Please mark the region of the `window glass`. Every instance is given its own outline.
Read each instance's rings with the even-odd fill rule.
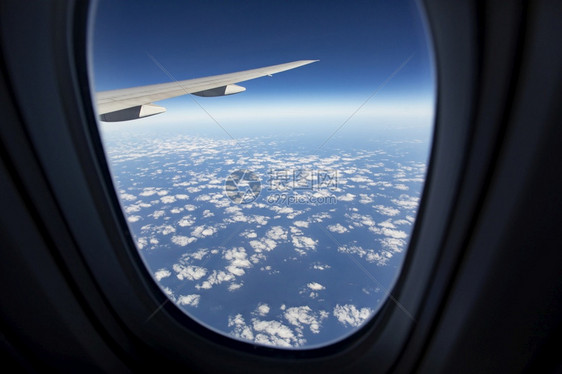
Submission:
[[[139,254],[168,299],[201,324],[224,335],[262,345],[302,349],[322,346],[349,336],[374,316],[384,302],[394,302],[391,293],[403,262],[421,197],[431,143],[435,98],[435,80],[428,40],[417,3],[409,1],[241,1],[169,2],[100,0],[94,22],[92,68],[99,114],[104,105],[117,105],[107,91],[212,76],[302,60],[319,60],[300,67],[229,86],[229,90],[247,89],[234,95],[207,97],[225,92],[225,87],[163,100],[156,96],[142,105],[114,111],[98,123],[116,190]]]

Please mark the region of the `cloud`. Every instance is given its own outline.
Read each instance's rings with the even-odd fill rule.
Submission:
[[[207,194],[201,194],[203,195],[199,195],[194,199],[197,201],[208,201],[212,199],[211,195]]]
[[[312,283],[308,283],[307,286],[309,288],[312,290],[318,291],[320,290],[324,290],[325,288],[324,286],[320,284],[315,282],[310,282]]]
[[[215,285],[234,280],[235,278],[234,274],[225,272],[221,270],[222,271],[213,270],[213,271],[206,280],[201,283],[200,285],[196,285],[196,288],[201,289],[211,289]]]
[[[120,196],[122,200],[127,201],[132,201],[137,199],[137,197],[131,194],[125,193],[121,193]]]
[[[390,237],[397,239],[404,239],[408,237],[407,233],[401,230],[392,229],[387,227],[381,227],[383,228],[376,227],[372,226],[374,227],[369,227],[369,230],[376,234],[378,234]]]
[[[157,191],[155,191],[153,187],[148,187],[150,188],[146,188],[138,195],[145,197],[151,196],[157,193]]]
[[[286,240],[287,238],[287,230],[285,230],[280,226],[273,226],[266,234],[267,237],[273,240]]]
[[[242,287],[243,285],[243,283],[231,283],[228,288],[229,292],[230,290],[231,292],[236,290]]]
[[[327,212],[319,212],[321,213],[316,213],[312,215],[311,220],[311,222],[319,223],[324,221],[322,220],[326,219],[331,218],[331,215]]]
[[[373,202],[374,201],[372,197],[366,194],[359,194],[360,198],[359,203],[364,204],[369,204]]]
[[[160,198],[161,202],[165,204],[170,204],[176,201],[176,198],[173,196],[164,196]]]
[[[390,207],[386,207],[382,205],[377,205],[372,207],[379,213],[383,215],[390,216],[394,216],[400,213],[400,212],[398,209]]]
[[[391,201],[395,204],[403,208],[411,210],[417,209],[419,203],[419,199],[420,198],[411,196],[405,195],[400,195],[399,199],[392,199]]]
[[[139,204],[133,204],[133,205],[126,206],[124,210],[126,214],[137,212],[138,212],[142,209],[141,208]]]
[[[348,230],[347,228],[338,223],[336,224],[327,226],[327,227],[329,231],[341,234],[347,232]]]
[[[252,263],[247,259],[247,255],[245,249],[241,247],[227,250],[224,252],[223,257],[230,263],[226,268],[226,270],[236,276],[240,276],[245,274],[245,269],[252,267]]]
[[[158,210],[154,211],[152,215],[154,219],[157,219],[163,216],[164,216],[165,212],[166,211],[161,210]]]
[[[192,236],[199,238],[210,236],[214,234],[218,231],[216,227],[213,227],[205,225],[200,225],[202,226],[196,226],[191,233]]]
[[[309,306],[301,306],[297,307],[292,307],[285,310],[284,316],[287,321],[291,324],[295,326],[302,331],[303,326],[308,326],[311,332],[315,334],[320,333],[321,324],[322,320],[328,317],[328,313],[322,310],[315,314]]]
[[[398,238],[394,238],[388,237],[387,238],[379,239],[379,241],[385,249],[390,250],[390,251],[400,253],[404,249],[406,245],[406,241]]]
[[[196,294],[189,294],[191,295],[187,295],[179,296],[177,299],[177,304],[182,305],[186,305],[196,307],[198,306],[200,299],[200,295]]]
[[[376,252],[372,249],[365,249],[360,246],[356,245],[352,245],[350,246],[342,246],[338,247],[338,252],[342,253],[359,255],[360,259],[364,257],[367,262],[371,263],[375,263],[379,266],[386,265],[388,261],[392,256],[392,252],[388,251],[384,251]]]
[[[297,347],[302,345],[307,341],[295,335],[291,328],[275,320],[261,320],[257,318],[252,319],[251,324],[247,324],[241,314],[228,317],[228,327],[232,327],[231,335],[238,338],[254,342],[260,344],[279,347]]]
[[[136,243],[137,248],[140,250],[144,248],[148,243],[148,242],[147,238],[143,237],[139,237],[141,238],[137,238]]]
[[[274,249],[277,245],[277,244],[274,240],[266,238],[262,238],[261,240],[250,240],[249,245],[253,248],[255,252],[259,253],[264,251],[268,252]]]
[[[154,228],[155,231],[160,234],[164,235],[168,235],[175,232],[176,230],[173,226],[169,225],[162,225]]]
[[[304,228],[308,228],[309,227],[309,223],[306,221],[294,221],[293,224],[298,227]]]
[[[188,265],[188,266],[181,264],[174,264],[173,269],[176,273],[176,277],[180,280],[197,280],[201,278],[206,275],[207,269],[198,266]]]
[[[154,275],[157,281],[159,281],[164,278],[169,277],[171,274],[172,273],[168,270],[164,268],[162,268],[154,273]]]
[[[379,222],[379,226],[387,228],[395,229],[396,227],[391,221],[391,219],[387,219],[387,220],[380,223]]]
[[[257,238],[257,235],[255,231],[251,230],[246,230],[240,234],[240,236],[246,238],[246,239],[250,239]]]
[[[179,235],[175,235],[177,236],[173,236],[171,240],[174,244],[181,246],[186,246],[191,243],[197,240],[196,238],[192,237],[183,236]]]
[[[356,196],[356,195],[349,193],[344,194],[346,195],[342,195],[337,198],[338,201],[344,201],[346,202],[353,201]]]
[[[263,303],[261,305],[260,303],[256,309],[256,313],[260,315],[260,316],[264,316],[268,314],[270,312],[270,308],[267,304]]]
[[[254,340],[254,335],[251,326],[246,325],[245,321],[241,314],[238,314],[234,316],[229,316],[228,321],[228,327],[232,327],[234,328],[230,335],[241,339],[252,341]]]
[[[341,305],[337,304],[333,311],[333,314],[338,320],[341,323],[345,326],[357,327],[361,325],[367,319],[373,314],[373,309],[365,307],[360,309],[351,304]]]
[[[302,255],[306,254],[306,252],[311,250],[315,250],[318,242],[318,240],[315,240],[309,237],[301,236],[297,236],[293,235],[292,237],[292,241],[294,248],[298,253]]]
[[[327,264],[315,263],[312,265],[312,269],[317,270],[321,270],[319,271],[330,269],[331,267],[331,266]]]
[[[202,214],[204,218],[208,218],[214,216],[214,212],[213,214],[210,210],[204,210]]]

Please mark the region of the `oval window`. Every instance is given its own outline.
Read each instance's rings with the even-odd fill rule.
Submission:
[[[419,8],[414,1],[372,2],[292,2],[283,1],[205,2],[99,1],[94,22],[93,68],[100,133],[124,215],[143,261],[167,297],[194,320],[219,333],[248,342],[282,348],[310,348],[322,346],[349,336],[372,318],[388,298],[400,272],[421,197],[431,143],[435,98],[435,80],[429,44]]]

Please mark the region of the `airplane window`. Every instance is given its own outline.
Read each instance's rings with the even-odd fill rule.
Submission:
[[[212,1],[199,2],[101,1],[95,13],[91,61],[100,133],[115,186],[131,234],[144,263],[169,300],[197,322],[223,335],[260,345],[298,349],[319,347],[344,339],[373,318],[384,302],[394,302],[391,290],[400,273],[420,201],[431,144],[435,99],[435,79],[430,48],[421,10],[415,1],[309,1]]]

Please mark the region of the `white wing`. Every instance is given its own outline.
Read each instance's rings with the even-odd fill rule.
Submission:
[[[154,102],[182,95],[193,94],[200,96],[219,96],[228,95],[244,91],[245,88],[234,84],[292,69],[318,61],[319,60],[300,60],[292,62],[233,73],[159,84],[100,92],[96,95],[98,112],[103,121],[122,121],[140,118],[164,112],[165,108],[151,104]]]

